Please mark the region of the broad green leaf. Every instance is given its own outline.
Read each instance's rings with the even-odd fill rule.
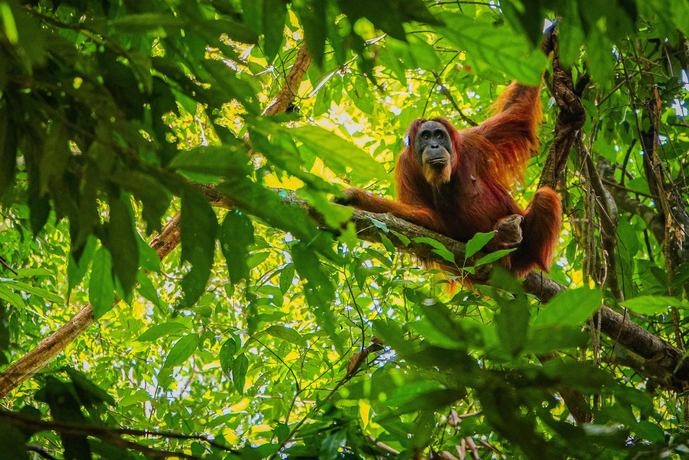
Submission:
[[[263,20],[262,16],[263,6],[263,1],[259,0],[241,0],[241,4],[243,12],[243,20],[254,32],[261,33]]]
[[[635,312],[646,315],[651,315],[666,312],[670,306],[671,307],[689,308],[689,302],[680,300],[674,297],[664,296],[642,296],[625,300],[621,302],[623,306]]]
[[[220,350],[219,354],[219,358],[222,370],[229,378],[231,378],[234,361],[234,356],[237,351],[237,345],[235,341],[232,337],[228,337],[223,343]]]
[[[14,180],[17,157],[17,138],[5,104],[0,105],[0,199]]]
[[[4,285],[0,283],[0,299],[4,300],[15,307],[26,308],[26,303],[19,293],[14,292]]]
[[[60,295],[51,292],[46,289],[38,287],[19,281],[11,279],[5,279],[3,282],[7,283],[7,285],[12,286],[19,290],[23,291],[23,292],[35,295],[47,301],[58,303],[63,303],[64,301]]]
[[[45,141],[43,154],[40,158],[40,166],[39,170],[40,176],[40,182],[39,189],[41,193],[47,193],[51,181],[61,181],[65,170],[67,166],[70,154],[68,144],[69,141],[67,127],[61,123],[54,123]]]
[[[240,211],[236,210],[232,210],[226,214],[220,230],[220,238],[221,248],[226,260],[228,266],[228,270],[232,283],[236,283],[243,279],[249,278],[249,268],[247,261],[249,254],[248,246],[254,243],[254,230],[250,219]]]
[[[114,180],[118,183],[126,190],[132,193],[135,197],[143,203],[144,207],[142,214],[148,229],[150,231],[160,228],[160,222],[170,203],[171,196],[168,190],[155,178],[149,175],[130,170],[125,173],[121,173],[115,176]]]
[[[80,402],[87,407],[98,405],[102,403],[106,403],[110,405],[115,405],[115,401],[113,397],[89,379],[82,373],[72,368],[65,368],[67,374],[72,382],[79,397]]]
[[[682,31],[685,36],[689,35],[689,5],[687,2],[679,1],[670,1],[669,4],[672,14],[671,16],[674,22],[678,29]]]
[[[383,320],[377,319],[373,321],[373,327],[377,337],[381,338],[385,344],[392,346],[396,351],[402,355],[408,355],[413,352],[413,348],[411,344],[406,338],[400,325],[390,320]]]
[[[170,168],[183,171],[202,174],[212,176],[223,176],[244,175],[250,173],[250,167],[248,160],[247,151],[237,146],[209,146],[207,147],[200,147],[189,150],[182,151],[176,155],[170,164]]]
[[[199,342],[199,338],[197,334],[192,333],[185,336],[176,341],[167,355],[164,362],[163,367],[169,369],[182,364],[187,361],[196,350]]]
[[[330,336],[338,350],[342,353],[343,347],[342,337],[338,334],[336,318],[332,308],[335,295],[335,291],[329,275],[325,273],[317,256],[312,250],[302,243],[292,246],[291,251],[293,262],[297,272],[304,283],[304,291],[307,301],[315,315],[318,325]]]
[[[205,290],[210,274],[210,270],[213,263],[215,246],[215,239],[217,231],[217,222],[215,214],[203,194],[193,188],[186,188],[182,197],[181,218],[180,224],[182,248],[182,258],[191,264],[189,271],[181,282],[184,298],[182,302],[182,307],[189,308],[198,300]]]
[[[102,246],[95,253],[93,260],[89,284],[89,299],[94,311],[94,316],[97,320],[112,308],[115,301],[115,289],[112,274],[112,265],[110,253]]]
[[[0,442],[3,447],[3,454],[8,458],[19,460],[29,460],[30,458],[25,445],[26,434],[7,420],[0,420]]]
[[[139,341],[154,341],[161,337],[162,337],[188,330],[188,326],[178,322],[171,321],[158,324],[152,326],[139,336],[136,340]]]
[[[68,278],[68,296],[72,289],[81,282],[93,258],[96,248],[96,238],[92,236],[87,239],[78,262],[74,258],[74,254],[71,253],[68,260],[67,272]]]
[[[453,253],[446,248],[443,244],[432,238],[428,237],[414,237],[413,242],[427,244],[433,248],[432,252],[438,255],[444,259],[452,264],[455,264],[455,258]]]
[[[265,330],[266,333],[275,337],[277,337],[299,346],[304,345],[305,340],[296,330],[280,325],[272,325]]]
[[[605,88],[613,86],[612,85],[616,62],[609,58],[613,51],[613,44],[606,35],[595,28],[590,28],[586,48],[586,58],[593,80]]]
[[[294,265],[290,263],[284,266],[280,273],[279,283],[280,291],[285,295],[291,287],[294,279],[295,270]]]
[[[417,395],[410,401],[400,406],[399,409],[395,410],[395,414],[399,415],[424,409],[428,410],[444,408],[466,394],[462,391],[451,389],[440,389]]]
[[[244,394],[245,381],[249,363],[247,358],[243,352],[237,356],[232,365],[232,378],[233,384],[235,388],[240,394]]]
[[[501,27],[469,17],[457,14],[445,17],[445,26],[438,26],[434,29],[461,50],[466,50],[468,62],[481,74],[495,74],[495,71],[504,72],[508,77],[513,78],[525,84],[536,85],[540,84],[542,74],[548,62],[544,54],[538,50],[533,50],[522,36],[516,35],[507,27]]]
[[[308,50],[316,65],[320,68],[323,63],[323,56],[325,48],[326,34],[326,28],[330,26],[326,22],[326,12],[327,2],[320,0],[305,0],[300,8],[296,8],[299,14],[301,24],[303,25],[305,38]]]
[[[442,65],[432,45],[429,44],[425,41],[415,36],[411,36],[409,39],[409,51],[420,68],[430,70],[437,70]]]
[[[215,188],[227,195],[237,207],[275,227],[289,232],[299,239],[310,242],[311,246],[330,259],[336,260],[331,248],[332,235],[318,230],[316,222],[304,209],[298,206],[286,204],[275,191],[270,190],[252,182],[245,177],[237,176],[229,177]]]
[[[496,323],[499,338],[504,347],[511,355],[516,356],[524,348],[527,338],[530,313],[526,302],[518,301],[507,301],[500,304],[501,307],[499,312],[496,316]]]
[[[383,166],[354,144],[318,126],[304,126],[286,130],[286,132],[302,142],[313,152],[329,167],[339,174],[348,174],[363,181],[379,180],[385,178],[387,174]]]
[[[417,21],[429,24],[438,24],[439,21],[429,10],[426,3],[421,0],[380,0],[374,6],[366,0],[346,0],[339,2],[340,6],[345,13],[354,20],[364,17],[371,21],[376,27],[393,37],[402,40],[406,40],[406,34],[403,26],[404,22]]]
[[[466,244],[465,251],[465,260],[471,257],[486,246],[492,239],[496,233],[493,231],[484,233],[480,232],[476,233]]]
[[[485,255],[478,260],[474,263],[474,267],[478,267],[484,265],[492,263],[501,259],[507,255],[515,251],[516,249],[517,248],[503,249],[495,251]]]
[[[495,318],[497,334],[504,349],[515,358],[523,349],[528,338],[530,312],[528,300],[519,282],[510,275],[506,270],[496,267],[491,274],[490,284],[493,286],[492,293],[500,308]]]
[[[561,292],[546,304],[542,308],[534,322],[534,326],[555,325],[562,325],[581,326],[587,320],[600,308],[602,300],[602,292],[598,289],[593,289],[582,287]]]
[[[216,19],[200,22],[197,30],[204,33],[202,34],[210,39],[216,37],[215,43],[222,43],[217,40],[224,33],[233,40],[244,43],[251,44],[256,44],[258,39],[258,34],[250,28],[239,22],[224,17],[220,19]]]
[[[109,203],[110,205],[110,218],[108,226],[108,235],[107,246],[112,256],[112,263],[114,271],[124,290],[125,294],[130,293],[136,282],[136,277],[138,269],[139,256],[137,236],[135,232],[133,219],[129,203],[117,198],[112,198]]]
[[[287,8],[286,3],[282,0],[262,0],[263,4],[263,31],[265,39],[264,42],[264,52],[269,62],[271,63],[280,50],[283,39],[283,34],[287,13]]]
[[[524,353],[531,353],[543,355],[553,352],[585,346],[590,336],[582,330],[581,326],[561,325],[550,324],[543,326],[534,326],[530,328],[528,340],[524,349]]]
[[[133,14],[120,17],[110,22],[110,25],[123,31],[132,32],[143,32],[162,27],[173,27],[178,28],[183,25],[183,20],[170,14],[158,13],[147,13]]]
[[[155,287],[149,278],[144,272],[140,271],[137,276],[138,285],[137,290],[143,297],[152,302],[155,306],[160,306],[161,304],[157,291]]]
[[[339,453],[345,448],[347,441],[347,430],[342,429],[331,431],[328,435],[324,437],[321,443],[318,458],[327,459],[325,458],[333,459],[339,457]]]

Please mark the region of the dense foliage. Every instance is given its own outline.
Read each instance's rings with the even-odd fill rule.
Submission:
[[[36,1],[0,0],[0,369],[0,443],[7,458],[137,458],[173,456],[195,458],[479,458],[632,458],[686,455],[689,451],[689,374],[683,366],[689,288],[688,210],[689,3],[680,0],[462,1],[418,0],[194,0]],[[491,103],[511,79],[538,85],[544,72],[542,143],[514,197],[527,204],[568,122],[565,108],[580,103],[586,116],[555,176],[565,209],[561,244],[549,277],[563,286],[552,300],[539,296],[498,267],[482,283],[455,283],[495,262],[497,256],[479,254],[492,234],[480,234],[468,243],[462,259],[432,236],[410,235],[381,218],[357,214],[332,202],[348,183],[393,196],[392,170],[411,120],[441,115],[464,128],[488,117]],[[539,47],[544,21],[557,21],[559,44],[556,56],[545,56]],[[448,274],[418,262],[419,245],[457,269]],[[561,101],[552,69],[571,77],[572,100]],[[604,304],[624,317],[613,327],[597,310]]]

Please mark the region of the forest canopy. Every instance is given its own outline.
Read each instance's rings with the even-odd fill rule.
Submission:
[[[451,0],[0,0],[0,441],[5,459],[163,458],[253,459],[270,458],[680,458],[689,454],[689,363],[686,358],[689,287],[689,3],[682,0],[459,1]],[[414,119],[444,117],[458,129],[473,128],[494,114],[492,105],[512,82],[540,87],[543,119],[538,128],[539,145],[512,195],[523,210],[541,185],[552,187],[562,199],[562,227],[551,270],[514,278],[500,263],[513,249],[489,250],[495,232],[479,232],[467,241],[457,241],[394,216],[341,206],[345,188],[356,187],[389,198],[395,197],[395,163],[409,141],[405,133]]]

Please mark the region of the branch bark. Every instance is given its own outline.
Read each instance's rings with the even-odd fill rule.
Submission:
[[[585,122],[585,111],[573,82],[570,70],[562,68],[559,62],[557,41],[555,41],[555,49],[553,55],[553,76],[550,88],[559,110],[555,128],[554,138],[549,150],[548,156],[541,175],[539,186],[549,186],[555,189],[565,165],[570,151],[576,138],[576,134]],[[578,91],[582,92],[588,81],[586,76],[576,84]]]

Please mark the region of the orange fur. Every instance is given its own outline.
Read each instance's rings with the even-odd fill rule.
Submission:
[[[499,219],[518,213],[525,217],[522,223],[523,241],[506,262],[515,274],[524,275],[536,267],[548,271],[559,233],[561,220],[561,206],[559,197],[552,189],[545,187],[537,191],[531,204],[525,211],[519,209],[509,191],[516,181],[520,180],[529,158],[538,146],[537,127],[541,119],[541,107],[538,87],[524,86],[515,82],[510,85],[494,105],[498,112],[479,126],[461,131],[456,130],[449,121],[441,118],[433,120],[444,125],[450,134],[453,148],[449,182],[442,184],[429,183],[413,151],[415,137],[424,119],[414,120],[409,129],[409,145],[399,158],[396,166],[397,202],[358,191],[353,204],[359,208],[375,212],[387,212],[461,241],[468,241],[475,233],[492,231]]]

